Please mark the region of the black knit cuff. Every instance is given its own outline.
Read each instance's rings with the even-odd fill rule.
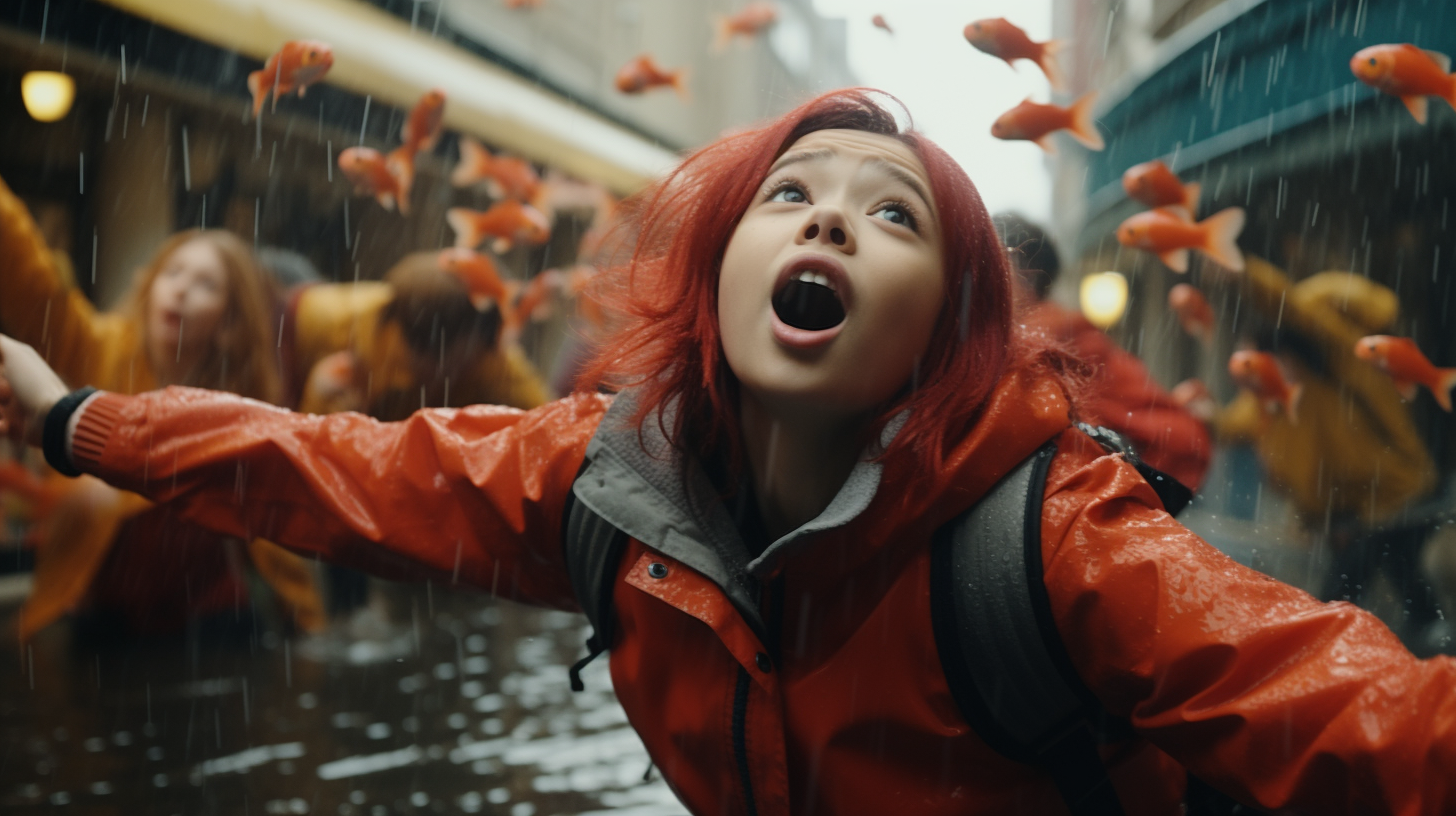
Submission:
[[[71,417],[80,405],[98,390],[91,387],[84,387],[74,391],[57,401],[45,417],[42,440],[42,451],[47,462],[53,469],[65,476],[74,477],[81,475],[81,471],[75,468],[67,451],[67,432]]]

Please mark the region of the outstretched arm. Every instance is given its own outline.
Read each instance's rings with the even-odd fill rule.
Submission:
[[[1446,657],[1419,661],[1374,617],[1348,603],[1322,604],[1303,592],[1236,564],[1166,515],[1135,471],[1111,457],[1071,464],[1069,456],[1053,467],[1043,517],[1045,579],[1059,630],[1083,679],[1114,715],[1128,716],[1139,732],[1205,780],[1267,810],[1329,814],[1449,814],[1456,805],[1456,661]]]
[[[263,537],[293,549],[396,577],[429,577],[466,583],[524,601],[568,608],[574,603],[561,559],[560,519],[564,501],[609,399],[582,395],[528,412],[489,406],[421,411],[402,423],[381,423],[354,413],[307,417],[228,394],[192,389],[173,388],[131,397],[104,393],[87,402],[72,423],[70,458],[76,468],[158,501],[173,502],[189,519],[243,538]],[[47,387],[33,352],[5,338],[0,401],[13,391],[32,417],[43,416],[65,391],[57,379]]]

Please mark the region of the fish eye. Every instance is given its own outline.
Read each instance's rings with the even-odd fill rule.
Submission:
[[[1373,67],[1378,66],[1378,60],[1374,57],[1369,57],[1369,65]]]

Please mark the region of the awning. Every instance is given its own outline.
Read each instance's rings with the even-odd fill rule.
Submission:
[[[407,109],[429,88],[440,88],[448,95],[445,126],[478,137],[501,148],[587,180],[599,182],[620,193],[634,191],[674,166],[676,155],[594,113],[542,89],[443,40],[430,38],[428,30],[412,31],[407,23],[371,5],[345,0],[103,0],[117,8],[198,39],[263,61],[287,40],[318,39],[331,44],[336,62],[325,81],[338,87]]]

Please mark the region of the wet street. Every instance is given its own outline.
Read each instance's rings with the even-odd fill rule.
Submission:
[[[325,635],[284,639],[273,634],[219,641],[80,645],[65,625],[52,626],[20,654],[7,648],[0,674],[0,813],[48,813],[58,806],[80,814],[336,814],[347,816],[426,813],[479,813],[530,816],[600,813],[657,816],[685,812],[655,772],[610,689],[604,658],[583,672],[586,692],[571,694],[565,667],[582,653],[584,618],[491,600],[484,595],[413,586],[392,590],[390,621],[360,636],[359,621],[338,623]]]

